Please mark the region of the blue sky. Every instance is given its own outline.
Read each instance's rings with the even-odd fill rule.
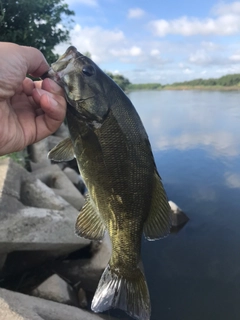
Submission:
[[[159,82],[163,84],[199,78],[219,77],[229,73],[240,73],[240,1],[194,0],[143,1],[103,0],[65,0],[71,9],[75,11],[74,24],[70,34],[71,38],[70,43],[83,53],[89,51],[94,61],[104,70],[122,74],[134,83]],[[62,54],[69,44],[61,44],[56,47],[56,52]]]

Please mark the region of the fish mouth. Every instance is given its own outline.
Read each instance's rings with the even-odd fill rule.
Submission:
[[[41,76],[42,81],[46,78],[50,78],[61,86],[63,87],[63,84],[61,79],[63,78],[65,74],[69,72],[68,67],[73,65],[75,64],[70,62],[74,62],[77,57],[78,57],[79,53],[75,47],[74,46],[70,46],[62,56],[55,62],[51,64],[51,68]]]
[[[77,50],[74,46],[70,46],[62,56],[55,62],[51,65],[52,70],[56,72],[60,72],[64,70],[71,61],[71,60],[75,60],[78,55],[78,51]]]

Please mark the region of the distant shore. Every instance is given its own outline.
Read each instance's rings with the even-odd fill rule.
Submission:
[[[141,89],[140,87],[133,88],[135,87],[131,86],[131,88],[127,89],[126,92],[137,91],[147,91],[152,90],[156,91],[167,90],[197,90],[216,91],[240,91],[240,86],[216,86],[218,85],[210,86],[194,86],[180,85],[178,86],[171,85],[167,86],[164,86],[156,88],[152,88],[146,87],[145,89],[142,85]]]
[[[164,90],[199,90],[216,91],[238,91],[240,90],[240,86],[216,86],[218,85],[212,86],[187,86],[181,85],[183,86],[166,86],[161,89]]]

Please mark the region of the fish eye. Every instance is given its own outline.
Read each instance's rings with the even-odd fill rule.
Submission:
[[[95,74],[95,70],[94,70],[93,66],[89,65],[85,65],[84,67],[83,65],[82,72],[87,76],[91,76]]]

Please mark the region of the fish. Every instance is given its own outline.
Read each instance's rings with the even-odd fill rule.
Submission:
[[[112,308],[121,309],[134,318],[140,320],[150,320],[151,306],[149,292],[143,268],[141,256],[141,246],[142,234],[149,240],[155,240],[168,236],[171,225],[170,209],[165,191],[155,163],[149,139],[141,120],[131,101],[118,85],[95,64],[90,58],[83,55],[75,47],[70,46],[62,56],[53,64],[45,77],[49,77],[58,83],[64,89],[67,102],[67,120],[70,136],[61,142],[48,153],[49,159],[56,161],[68,161],[76,158],[80,173],[88,190],[86,201],[77,219],[75,229],[77,235],[92,240],[102,240],[107,231],[112,245],[112,254],[108,264],[101,277],[90,308],[95,312],[102,312]]]

